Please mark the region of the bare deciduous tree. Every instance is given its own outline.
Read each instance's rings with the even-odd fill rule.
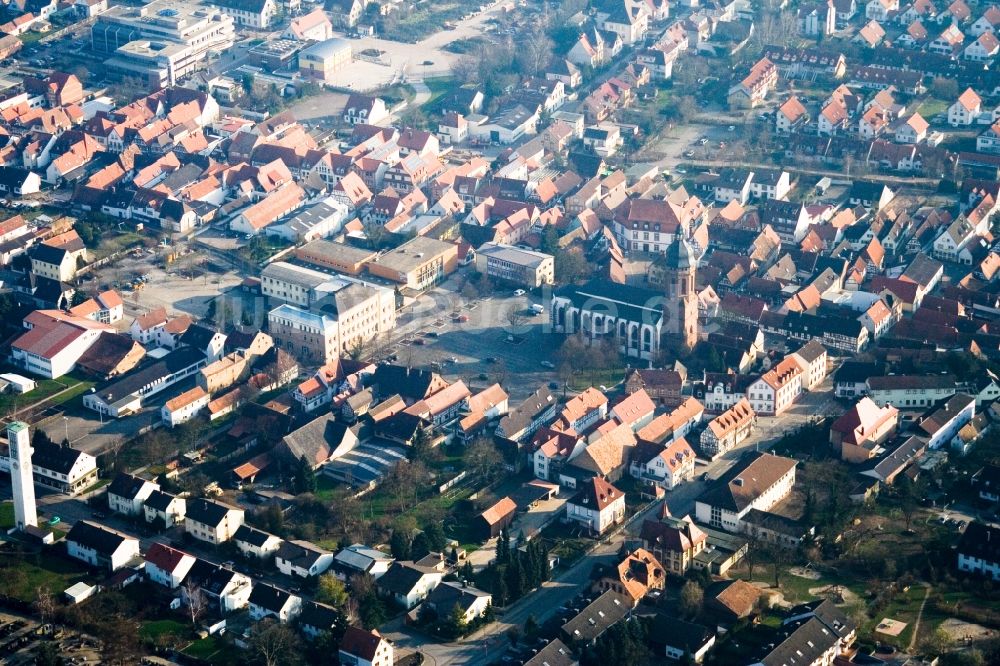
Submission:
[[[183,590],[183,594],[189,617],[191,621],[192,627],[196,627],[198,619],[203,615],[207,607],[207,602],[201,589],[192,579],[185,583]]]

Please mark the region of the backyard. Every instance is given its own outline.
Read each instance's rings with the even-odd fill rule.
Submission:
[[[48,407],[59,405],[67,402],[89,390],[95,384],[92,380],[75,377],[71,375],[65,375],[57,379],[38,379],[36,389],[23,394],[8,393],[0,394],[0,414],[12,417],[16,416],[18,412],[28,407],[44,401]],[[17,368],[9,368],[5,371],[18,372]]]

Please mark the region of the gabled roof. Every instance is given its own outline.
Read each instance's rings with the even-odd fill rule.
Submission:
[[[77,521],[66,537],[67,541],[74,542],[86,548],[91,549],[104,556],[109,556],[116,552],[121,545],[128,541],[139,542],[135,538],[102,525],[85,521]]]
[[[149,548],[144,556],[144,560],[163,571],[173,573],[185,558],[192,558],[194,557],[184,552],[158,542],[154,542]]]
[[[384,639],[376,629],[366,630],[352,625],[347,628],[340,642],[340,651],[344,652],[369,662],[374,661],[380,645]]]
[[[226,517],[229,511],[236,510],[239,508],[218,502],[200,498],[198,499],[189,499],[186,503],[186,519],[214,527],[217,527]]]
[[[740,512],[747,508],[754,500],[774,485],[778,480],[797,466],[797,460],[762,452],[752,452],[747,454],[714,483],[697,501],[734,512]]]
[[[150,482],[142,478],[125,473],[120,472],[115,478],[109,486],[107,492],[127,500],[134,500],[145,484]]]
[[[248,601],[251,604],[275,613],[280,613],[289,602],[295,596],[287,591],[262,582],[257,582],[253,587]]]
[[[593,510],[602,511],[618,500],[624,497],[624,493],[609,482],[600,477],[595,477],[583,483],[581,488],[568,502],[573,505],[585,507]]]

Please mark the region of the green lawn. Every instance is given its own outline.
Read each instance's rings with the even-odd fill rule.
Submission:
[[[84,393],[94,386],[95,382],[78,378],[70,375],[65,375],[57,379],[38,379],[36,388],[28,393],[20,394],[9,393],[0,395],[0,414],[9,414],[15,409],[19,410],[47,399],[49,406],[53,406],[63,404]],[[55,398],[51,397],[65,390],[66,391]],[[17,368],[10,371],[20,374]]]
[[[12,528],[14,525],[14,509],[12,501],[6,501],[0,504],[0,529],[6,530]]]
[[[140,629],[140,636],[145,640],[155,642],[163,636],[170,635],[180,637],[184,637],[189,633],[189,629],[187,625],[178,621],[170,619],[164,619],[145,622]]]
[[[37,589],[46,588],[56,596],[73,584],[87,578],[89,573],[82,564],[70,559],[48,554],[28,555],[6,553],[0,556],[0,566],[3,571],[0,584],[4,591],[14,597],[29,602],[37,600]]]
[[[938,99],[928,98],[921,103],[917,109],[917,111],[923,118],[929,122],[937,115],[947,111],[949,103]]]

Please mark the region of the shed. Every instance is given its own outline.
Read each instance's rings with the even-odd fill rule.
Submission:
[[[77,604],[92,596],[97,590],[97,586],[92,586],[82,582],[78,582],[68,588],[64,591],[64,595],[71,604]]]

